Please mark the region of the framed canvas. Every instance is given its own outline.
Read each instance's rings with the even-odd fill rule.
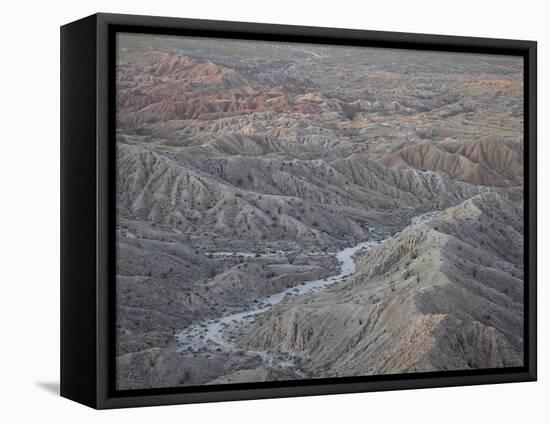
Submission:
[[[61,27],[61,395],[96,408],[106,408],[526,381],[536,381],[536,42],[105,14],[97,14]]]

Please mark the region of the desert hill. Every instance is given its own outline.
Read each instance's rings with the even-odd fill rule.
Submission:
[[[242,338],[242,346],[248,349],[295,354],[302,358],[306,371],[329,376],[411,372],[489,367],[518,366],[522,363],[522,327],[523,227],[512,222],[518,222],[523,210],[515,205],[509,197],[483,193],[449,209],[439,217],[429,222],[410,226],[397,236],[358,259],[358,270],[352,279],[334,291],[310,296],[276,306],[257,321]]]
[[[509,186],[521,186],[523,179],[523,162],[522,153],[501,143],[485,139],[460,143],[459,142],[423,143],[403,148],[388,155],[384,160],[385,165],[394,168],[412,168],[427,171],[432,171],[445,174],[451,178],[476,185],[511,187]]]

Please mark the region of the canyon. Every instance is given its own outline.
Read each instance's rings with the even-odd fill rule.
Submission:
[[[119,34],[117,42],[116,101],[116,385],[120,390],[154,388],[521,366],[523,362],[523,153],[523,65],[520,57],[205,38]]]

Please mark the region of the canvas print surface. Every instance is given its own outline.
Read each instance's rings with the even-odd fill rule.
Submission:
[[[135,34],[117,35],[116,94],[116,386],[119,390],[512,367],[523,365],[524,243],[523,176],[523,61],[520,57]]]

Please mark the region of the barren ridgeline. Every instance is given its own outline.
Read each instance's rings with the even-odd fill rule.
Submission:
[[[521,60],[507,57],[209,39],[129,35],[119,35],[117,84],[117,387],[127,389],[519,366],[523,359],[523,95]]]

